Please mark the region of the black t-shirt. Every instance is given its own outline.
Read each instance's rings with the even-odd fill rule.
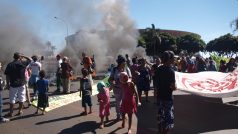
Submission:
[[[172,83],[175,83],[175,74],[174,70],[170,67],[162,65],[161,67],[160,65],[156,71],[155,78],[156,78],[156,82],[158,86],[158,90],[157,95],[159,100],[173,100],[172,91],[172,89],[170,87]]]
[[[31,62],[22,62],[18,60],[14,60],[14,61],[8,64],[4,73],[5,73],[5,75],[9,76],[10,80],[10,86],[13,87],[18,87],[23,86],[26,82],[25,76],[25,72],[26,66]]]

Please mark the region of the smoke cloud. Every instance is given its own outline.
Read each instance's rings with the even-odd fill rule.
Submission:
[[[138,33],[135,26],[135,22],[130,18],[126,1],[124,0],[108,0],[85,2],[87,1],[68,1],[58,0],[56,1],[51,1],[52,5],[48,6],[58,11],[58,15],[68,21],[69,27],[75,30],[76,34],[67,38],[67,45],[61,53],[71,58],[71,62],[75,62],[76,66],[80,67],[81,54],[84,52],[89,56],[94,56],[96,62],[97,70],[106,70],[108,64],[114,63],[116,58],[119,53],[123,55],[128,54],[132,56],[136,50],[137,43]]]
[[[7,4],[3,2],[0,2],[0,54],[0,61],[5,65],[9,62],[13,60],[13,53],[16,52],[20,52],[30,56],[34,53],[35,54],[40,54],[45,47],[41,41],[40,37],[37,36],[30,26],[30,18],[29,18],[25,16],[15,7]]]
[[[90,56],[94,55],[97,67],[97,70],[106,70],[109,64],[115,63],[116,59],[119,54],[123,55],[127,54],[130,56],[144,54],[141,49],[136,49],[137,44],[138,32],[135,25],[135,22],[130,18],[128,8],[128,0],[94,0],[90,1],[86,0],[49,0],[51,1],[45,0],[38,2],[42,7],[46,18],[51,18],[56,17],[62,20],[67,25],[68,33],[67,44],[65,48],[58,48],[63,44],[54,44],[58,50],[62,50],[61,54],[70,58],[71,62],[74,66],[76,71],[80,70],[81,55],[83,51]],[[19,51],[27,55],[37,54],[42,55],[42,51],[48,48],[44,45],[47,41],[44,36],[39,35],[40,28],[36,29],[32,20],[37,16],[31,15],[27,16],[16,7],[7,4],[1,1],[0,6],[1,11],[0,14],[0,44],[1,48],[0,57],[1,61],[12,61],[12,55],[15,51]],[[54,24],[64,31],[65,27],[61,24]],[[38,26],[42,24],[37,24]]]

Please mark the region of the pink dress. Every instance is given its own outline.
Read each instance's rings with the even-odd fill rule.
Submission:
[[[132,88],[134,87],[131,87],[135,85],[130,82],[126,83],[128,84],[124,84],[122,85],[123,93],[123,97],[121,105],[121,112],[124,113],[136,113],[137,111],[136,102],[134,94],[134,90]]]
[[[109,116],[110,114],[110,97],[109,90],[108,88],[104,88],[105,90],[105,92],[103,93],[98,93],[97,98],[98,96],[98,100],[100,100],[99,103],[99,115],[100,117]]]

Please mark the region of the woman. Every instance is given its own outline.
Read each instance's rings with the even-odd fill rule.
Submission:
[[[121,114],[120,109],[122,98],[122,91],[120,81],[119,79],[121,71],[122,72],[126,72],[130,79],[131,77],[131,72],[129,68],[127,67],[126,66],[126,62],[125,58],[121,55],[119,55],[116,61],[117,61],[117,66],[113,68],[113,69],[110,75],[109,80],[108,80],[110,84],[112,89],[113,89],[114,96],[115,96],[116,105],[115,109],[116,107],[117,120],[121,119]]]

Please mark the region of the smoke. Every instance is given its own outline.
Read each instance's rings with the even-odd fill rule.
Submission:
[[[34,53],[39,55],[44,48],[44,46],[40,39],[35,33],[30,26],[30,18],[29,18],[25,16],[15,7],[7,4],[3,2],[0,2],[0,54],[0,61],[4,64],[5,64],[13,60],[13,53],[17,51],[29,56],[30,56]]]
[[[68,32],[70,36],[67,39],[66,48],[59,48],[60,44],[55,44],[58,50],[62,50],[61,54],[69,57],[77,72],[82,67],[80,66],[82,52],[86,52],[87,55],[92,56],[94,55],[97,67],[97,70],[106,70],[108,64],[115,63],[117,55],[121,54],[122,55],[128,54],[129,56],[133,56],[136,50],[138,34],[134,21],[130,18],[128,8],[128,0],[90,0],[92,1],[84,0],[49,0],[43,0],[38,2],[44,9],[44,14],[48,14],[45,17],[51,18],[56,17],[61,19],[67,26]],[[0,6],[1,11],[0,14],[0,44],[1,48],[0,57],[1,61],[12,61],[12,55],[15,51],[19,51],[27,55],[38,54],[42,55],[40,52],[47,48],[42,42],[47,42],[44,40],[47,35],[43,36],[43,37],[39,35],[40,28],[33,30],[35,29],[33,21],[36,16],[29,14],[27,16],[16,7],[7,4],[1,1]],[[58,24],[59,29],[65,30],[64,26]],[[137,55],[143,53],[137,51]],[[38,26],[42,24],[37,24]]]
[[[51,2],[52,5],[48,6],[58,12],[59,17],[64,18],[70,26],[68,26],[72,29],[77,33],[67,38],[67,45],[61,53],[69,57],[77,69],[81,67],[79,63],[82,58],[81,55],[83,51],[89,56],[94,56],[96,63],[97,71],[106,70],[108,66],[107,65],[114,63],[118,54],[133,56],[136,49],[137,44],[138,32],[135,26],[135,22],[130,18],[128,9],[127,5],[129,4],[124,0],[113,0],[89,1],[74,1],[56,0]]]

